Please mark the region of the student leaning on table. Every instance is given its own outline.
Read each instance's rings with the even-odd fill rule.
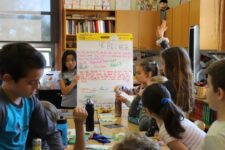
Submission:
[[[225,60],[221,60],[212,64],[207,68],[206,72],[208,75],[208,80],[207,78],[208,84],[207,98],[209,106],[209,107],[217,112],[217,120],[211,125],[205,138],[203,143],[202,150],[224,150],[225,148]]]
[[[42,149],[46,150],[50,150],[52,149],[56,150],[63,149],[63,145],[62,140],[58,141],[58,145],[62,146],[62,147],[58,147],[56,143],[53,141],[57,141],[57,139],[61,139],[62,138],[60,132],[58,131],[54,133],[50,136],[50,138],[43,138],[41,140],[42,145]],[[58,112],[56,107],[51,103],[47,101],[40,101],[40,102],[44,108],[47,115],[51,120],[56,127],[58,116]],[[26,146],[26,150],[31,150],[32,148],[32,141],[36,138],[40,138],[38,134],[31,128],[30,128],[27,140]]]
[[[182,110],[174,104],[172,100],[169,92],[165,86],[158,84],[152,84],[145,89],[142,96],[143,106],[148,114],[156,119],[157,123],[159,127],[159,136],[162,141],[166,143],[169,148],[175,150],[197,150],[200,148],[200,144],[203,140],[205,136],[205,133],[200,129],[192,122],[185,118],[184,118]]]

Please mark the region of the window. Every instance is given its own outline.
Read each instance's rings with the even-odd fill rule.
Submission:
[[[46,61],[46,65],[44,69],[44,72],[47,72],[52,70],[52,66],[56,65],[54,63],[54,59],[51,58],[55,58],[55,57],[54,53],[51,52],[54,52],[54,47],[50,46],[52,45],[46,44],[42,45],[32,44],[33,47],[40,47],[40,48],[37,48],[36,49],[41,52],[44,57]],[[4,44],[5,44],[7,43],[2,44],[2,46],[0,43],[0,51],[2,47]],[[41,47],[41,46],[47,47],[49,48],[41,48]]]
[[[57,31],[60,31],[55,29],[53,33],[51,29],[56,27],[59,23],[57,18],[58,14],[56,10],[59,10],[59,1],[57,0],[5,0],[1,0],[0,11],[0,41],[18,41],[41,42],[50,42],[54,41],[55,35],[58,35]]]
[[[46,66],[44,70],[44,72],[52,71],[51,70],[52,63],[51,50],[52,52],[51,48],[37,48],[37,50],[39,50],[42,54],[44,57],[46,61]]]
[[[41,51],[45,58],[47,62],[47,66],[46,66],[45,70],[50,70],[54,65],[55,59],[55,46],[59,39],[59,4],[60,0],[1,0],[0,9],[0,47],[10,42],[21,41],[25,41],[29,43],[37,49]]]

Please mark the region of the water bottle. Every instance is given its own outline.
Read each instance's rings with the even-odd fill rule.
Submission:
[[[68,142],[67,135],[67,128],[68,130],[67,120],[62,118],[61,117],[58,121],[57,119],[57,128],[60,132],[61,133],[62,141],[64,146],[67,146]]]
[[[42,140],[39,138],[35,138],[37,139],[33,139],[32,144],[32,150],[41,150],[42,149],[41,145],[42,147]]]
[[[89,99],[88,99],[85,107],[88,114],[86,121],[86,131],[93,131],[94,129],[94,106],[93,102]]]
[[[115,117],[121,117],[122,111],[122,107],[121,109],[122,105],[121,101],[117,100],[115,100]]]

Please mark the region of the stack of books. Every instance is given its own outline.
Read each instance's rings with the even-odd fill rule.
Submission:
[[[111,1],[113,0],[65,0],[64,4],[64,8],[69,9],[86,9],[95,10],[93,9],[98,10],[108,10],[112,9],[113,11],[114,7],[113,9],[111,5],[112,4],[116,2],[112,2],[116,0]]]

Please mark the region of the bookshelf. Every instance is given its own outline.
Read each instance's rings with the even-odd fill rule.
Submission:
[[[61,37],[62,51],[70,49],[75,51],[77,47],[76,38],[77,33],[129,33],[133,34],[133,46],[134,50],[149,51],[153,50],[153,51],[161,49],[155,43],[156,39],[155,33],[158,25],[160,25],[160,13],[157,11],[149,11],[127,10],[111,10],[116,8],[111,6],[105,5],[109,3],[102,3],[101,7],[97,5],[95,0],[94,7],[89,7],[89,0],[86,7],[82,7],[82,4],[77,2],[84,2],[77,0],[63,0],[62,9],[62,31]]]
[[[203,99],[195,98],[195,106],[193,112],[190,114],[189,119],[193,121],[198,120],[202,120],[206,125],[206,129],[208,129],[212,123],[216,120],[216,112],[209,108],[209,107],[208,103],[206,99]]]
[[[71,50],[76,50],[77,45],[76,41],[76,37],[77,33],[111,33],[115,32],[115,20],[116,22],[115,15],[115,11],[113,10],[100,10],[80,9],[72,9],[64,8],[63,11],[63,49],[66,50],[70,49]]]

